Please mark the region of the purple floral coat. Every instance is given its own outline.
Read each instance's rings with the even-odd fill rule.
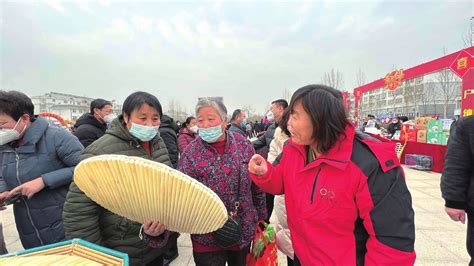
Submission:
[[[237,194],[238,178],[241,177],[240,186],[240,207],[238,213],[242,228],[243,238],[240,244],[240,248],[244,248],[250,244],[254,237],[256,228],[258,221],[266,217],[266,213],[265,194],[251,180],[248,170],[248,163],[255,152],[251,143],[246,139],[238,134],[227,131],[227,140],[225,153],[221,156],[214,147],[199,138],[186,147],[181,156],[178,168],[182,172],[199,181],[214,191],[224,203],[228,210],[232,210],[234,205]],[[212,233],[200,235],[191,235],[192,240],[200,244],[208,246],[216,246],[216,242]]]

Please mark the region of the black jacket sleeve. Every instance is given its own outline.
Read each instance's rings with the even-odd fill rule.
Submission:
[[[262,136],[261,136],[256,140],[252,142],[252,144],[255,150],[257,150],[261,148],[266,146],[266,137],[264,133]]]
[[[77,128],[75,133],[74,134],[79,140],[84,147],[85,148],[101,137],[104,133],[98,129],[92,126],[87,125],[83,125],[78,128]]]
[[[176,170],[179,158],[179,153],[177,137],[176,133],[171,129],[166,128],[162,129],[160,127],[160,134],[166,146],[172,165]]]
[[[402,167],[393,161],[396,157],[394,152],[387,153],[379,146],[370,147],[358,140],[354,142],[351,160],[360,170],[360,177],[355,195],[355,203],[358,209],[358,218],[355,225],[356,251],[357,265],[413,265],[416,257],[414,252],[415,234],[415,222],[411,196],[406,183]],[[383,169],[382,164],[388,166],[391,160],[391,169]],[[374,152],[376,148],[379,153],[376,157]]]
[[[469,125],[474,119],[461,119],[456,125],[453,134],[449,139],[445,160],[445,164],[441,180],[441,188],[442,196],[446,202],[445,206],[450,208],[461,209],[466,209],[468,201],[468,191],[473,174],[473,166],[474,164],[473,155],[470,149],[473,145],[470,139],[474,134],[474,131],[469,133],[469,128],[473,129],[473,125]]]

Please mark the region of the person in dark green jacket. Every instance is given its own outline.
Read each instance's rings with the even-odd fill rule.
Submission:
[[[66,238],[79,238],[125,253],[129,255],[131,265],[163,265],[163,252],[169,249],[168,243],[178,235],[164,230],[163,226],[144,224],[144,235],[162,238],[163,247],[159,249],[148,248],[139,237],[142,224],[126,219],[103,208],[85,195],[73,181],[65,203],[63,216]],[[82,160],[98,155],[109,154],[116,154],[139,157],[162,163],[172,167],[166,147],[158,131],[162,114],[162,108],[157,98],[150,94],[143,92],[136,92],[127,97],[124,103],[121,115],[113,121],[110,127],[103,136],[86,148],[80,158]]]

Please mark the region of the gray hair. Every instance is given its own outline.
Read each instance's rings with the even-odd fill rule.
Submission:
[[[209,97],[204,97],[206,98],[200,98],[196,106],[196,118],[198,115],[199,110],[205,107],[211,107],[215,109],[223,121],[225,121],[227,117],[227,110],[222,100]]]

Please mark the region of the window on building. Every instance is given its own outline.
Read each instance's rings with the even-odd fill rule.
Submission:
[[[423,76],[418,76],[420,77],[416,77],[415,80],[415,84],[422,84],[423,82]]]

